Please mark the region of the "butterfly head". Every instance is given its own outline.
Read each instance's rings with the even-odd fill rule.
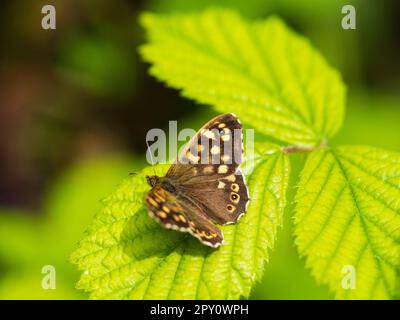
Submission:
[[[155,175],[153,176],[146,176],[147,183],[152,187],[153,187],[157,184],[159,183],[160,179],[161,178]]]

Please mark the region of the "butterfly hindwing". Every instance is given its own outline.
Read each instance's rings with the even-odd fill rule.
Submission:
[[[228,224],[237,222],[240,217],[246,212],[249,201],[249,196],[247,187],[245,183],[244,178],[240,170],[237,170],[236,174],[232,174],[223,176],[212,176],[210,181],[207,177],[201,177],[195,179],[195,183],[191,185],[184,185],[187,191],[195,202],[202,206],[208,217],[218,224]]]

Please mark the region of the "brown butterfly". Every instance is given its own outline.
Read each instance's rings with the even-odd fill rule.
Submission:
[[[203,126],[181,151],[176,161],[172,164],[165,177],[151,176],[145,177],[152,188],[144,197],[149,210],[149,214],[157,220],[164,227],[190,233],[197,238],[204,244],[213,247],[217,247],[224,243],[223,232],[213,224],[215,223],[223,225],[237,222],[240,217],[246,212],[249,201],[248,189],[243,175],[239,167],[242,161],[243,149],[243,134],[242,127],[236,115],[231,113],[221,115],[211,120]]]

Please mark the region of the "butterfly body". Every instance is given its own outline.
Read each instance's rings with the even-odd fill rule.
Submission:
[[[190,233],[199,239],[202,243],[213,247],[217,247],[223,244],[223,235],[221,230],[213,224],[224,224],[235,223],[246,212],[249,201],[249,195],[245,181],[239,166],[242,161],[243,148],[242,143],[242,127],[236,116],[232,114],[226,114],[217,117],[208,122],[189,142],[183,149],[175,162],[168,171],[165,177],[148,176],[147,180],[152,189],[146,194],[145,201],[148,207],[150,215],[160,222],[164,227]]]
[[[162,178],[158,176],[154,175],[156,176],[147,176],[147,182],[148,182],[150,186],[154,187],[157,185],[159,185],[165,189],[169,192],[173,194],[175,194],[177,191],[173,184],[166,178]]]

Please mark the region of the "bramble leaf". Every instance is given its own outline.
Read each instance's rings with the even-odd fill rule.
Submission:
[[[154,219],[149,216],[143,202],[144,193],[150,189],[146,183],[145,174],[153,174],[154,167],[160,174],[165,174],[167,166],[148,167],[138,174],[124,181],[115,192],[104,201],[104,208],[96,217],[71,259],[83,272],[77,287],[90,293],[91,298],[98,299],[236,299],[242,296],[247,297],[253,284],[263,272],[264,263],[268,258],[268,249],[273,248],[277,228],[281,224],[288,181],[289,164],[287,156],[277,147],[269,145],[258,145],[254,170],[248,177],[248,184],[252,199],[248,211],[236,225],[223,226],[225,245],[217,249],[207,247],[188,234],[162,228]]]
[[[142,15],[142,23],[148,33],[149,42],[140,49],[144,59],[152,64],[150,73],[170,86],[182,90],[182,94],[201,103],[209,104],[220,112],[237,112],[245,123],[263,133],[281,141],[293,144],[315,146],[335,134],[341,125],[344,112],[345,88],[337,72],[329,67],[321,55],[309,44],[308,40],[291,31],[280,19],[273,17],[257,23],[249,23],[230,10],[208,10],[200,14],[179,14],[167,16],[148,14]]]
[[[306,256],[306,263],[319,283],[327,283],[340,299],[386,299],[394,297],[400,264],[400,154],[370,147],[346,146],[333,149],[316,151],[310,154],[302,173],[296,198],[297,204],[295,219],[295,227],[296,242],[300,254]],[[349,288],[346,275],[354,269],[355,288]]]

